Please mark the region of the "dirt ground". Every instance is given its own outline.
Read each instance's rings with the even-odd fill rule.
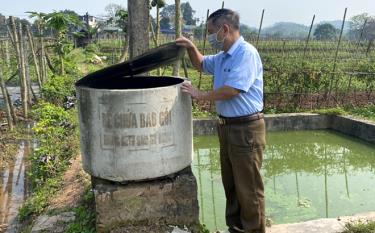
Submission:
[[[77,155],[76,158],[72,159],[70,168],[64,173],[63,178],[63,183],[61,188],[56,195],[51,201],[50,206],[49,204],[48,210],[62,210],[77,207],[81,197],[85,189],[90,181],[90,177],[82,170],[81,157],[80,155]]]

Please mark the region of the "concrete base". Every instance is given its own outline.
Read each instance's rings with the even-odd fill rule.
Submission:
[[[92,177],[92,181],[95,198],[97,226],[97,232],[109,232],[122,227],[131,227],[133,232],[143,232],[145,226],[160,225],[186,226],[192,228],[198,226],[199,222],[199,210],[197,196],[197,187],[196,180],[191,170],[190,166],[172,177],[156,180],[123,184],[116,183]],[[139,225],[139,231],[136,230]],[[161,229],[160,232],[166,232]]]

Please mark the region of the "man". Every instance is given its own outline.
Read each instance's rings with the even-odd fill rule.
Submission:
[[[189,94],[195,99],[215,101],[217,112],[219,116],[218,131],[220,146],[220,155],[222,179],[226,197],[226,222],[229,232],[264,233],[265,229],[264,189],[260,171],[265,143],[265,125],[262,112],[263,106],[263,70],[261,60],[256,49],[244,40],[239,31],[239,15],[234,11],[227,9],[220,9],[210,15],[207,24],[209,34],[208,39],[212,47],[222,51],[215,55],[203,56],[192,42],[186,38],[182,37],[176,40],[177,44],[186,48],[193,66],[197,69],[213,75],[214,79],[214,86],[212,91],[204,92],[198,90],[187,83],[182,84],[182,91]]]

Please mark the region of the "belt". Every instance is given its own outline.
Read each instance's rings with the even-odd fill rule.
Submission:
[[[219,116],[219,117],[218,121],[220,125],[235,124],[247,123],[250,122],[258,120],[265,118],[264,117],[263,113],[259,113],[259,112],[247,116],[235,117],[227,117]]]

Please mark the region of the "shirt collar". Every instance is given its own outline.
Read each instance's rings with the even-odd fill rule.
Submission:
[[[233,54],[239,46],[241,42],[245,41],[244,40],[243,36],[240,36],[234,43],[226,53],[227,54],[231,56],[233,55]]]

